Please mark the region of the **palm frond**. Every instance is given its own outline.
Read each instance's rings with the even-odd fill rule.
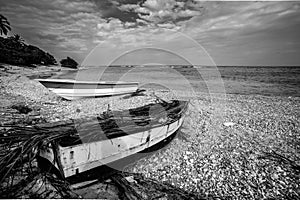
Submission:
[[[8,31],[12,30],[11,29],[10,24],[7,19],[7,18],[0,14],[0,34],[3,35],[1,34],[7,35]]]

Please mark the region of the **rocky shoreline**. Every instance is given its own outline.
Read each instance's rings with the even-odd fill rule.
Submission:
[[[167,146],[127,166],[124,170],[128,172],[142,174],[147,180],[166,184],[195,195],[195,198],[246,199],[266,199],[270,198],[291,199],[300,198],[300,128],[299,124],[300,112],[300,97],[272,97],[257,95],[228,95],[223,99],[224,107],[221,117],[215,117],[216,109],[209,95],[202,94],[195,98],[182,92],[177,98],[186,99],[191,99],[191,104],[182,128],[177,137]],[[54,67],[50,70],[43,67],[32,69],[6,65],[1,67],[0,87],[1,111],[0,117],[2,124],[16,124],[33,125],[37,123],[52,122],[96,116],[109,108],[113,110],[121,110],[140,106],[156,101],[151,90],[146,91],[145,95],[126,98],[120,96],[107,98],[87,99],[75,101],[65,101],[50,92],[36,81],[26,78],[34,73],[43,72],[45,76],[58,73],[59,69]],[[113,192],[115,188],[105,193],[103,188],[105,184],[99,182],[82,190],[73,190],[83,198],[120,198]],[[156,91],[155,95],[166,100],[174,98],[174,94],[164,91]],[[20,105],[33,109],[28,114],[21,113],[11,106]],[[172,199],[166,193],[161,199]]]

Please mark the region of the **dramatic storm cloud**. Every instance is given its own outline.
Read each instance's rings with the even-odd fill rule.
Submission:
[[[12,34],[18,33],[29,43],[37,45],[59,58],[71,56],[81,62],[94,47],[98,46],[99,52],[103,58],[112,59],[125,50],[148,45],[175,48],[180,49],[180,53],[185,55],[198,50],[188,45],[186,41],[175,38],[174,43],[168,42],[172,36],[171,32],[179,32],[193,39],[204,48],[217,65],[300,65],[300,38],[300,3],[296,2],[217,2],[190,0],[122,0],[118,1],[98,0],[77,0],[73,1],[63,0],[48,1],[44,0],[12,0],[8,1],[0,0],[0,13],[6,16],[12,25]],[[204,60],[202,64],[209,64]]]

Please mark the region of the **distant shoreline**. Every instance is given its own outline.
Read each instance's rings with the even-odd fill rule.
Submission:
[[[187,66],[189,66],[189,68],[214,67],[243,67],[248,68],[246,67],[260,68],[258,67],[267,68],[296,68],[300,67],[300,65],[294,65],[296,66],[290,65],[274,66],[270,65],[264,66],[260,66],[252,65],[254,66],[248,65],[197,65],[193,66],[189,65],[144,65],[143,67],[159,67],[163,66],[168,67],[173,67],[171,66],[187,68]],[[123,67],[127,68],[136,67],[141,67],[141,65],[133,65],[127,64],[129,65],[125,65],[119,64],[121,65],[101,65],[95,66],[97,65],[85,66],[79,67],[79,69],[84,69],[102,67]]]

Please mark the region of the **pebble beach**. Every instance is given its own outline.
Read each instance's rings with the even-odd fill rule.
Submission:
[[[286,96],[275,96],[227,94],[225,98],[220,100],[223,104],[220,117],[215,117],[218,109],[212,102],[211,96],[207,94],[199,94],[192,96],[183,92],[178,92],[176,98],[190,101],[189,109],[186,114],[184,124],[174,140],[162,149],[146,155],[142,158],[126,166],[123,171],[143,174],[147,178],[171,185],[205,198],[228,199],[300,199],[300,97]],[[72,101],[66,101],[50,92],[39,83],[26,77],[36,73],[56,73],[60,70],[55,68],[51,69],[43,67],[33,69],[7,65],[1,66],[0,89],[1,87],[0,97],[1,101],[0,116],[2,124],[21,124],[32,125],[40,123],[51,122],[88,117],[94,117],[110,108],[112,110],[122,110],[146,105],[155,101],[153,94],[167,101],[175,97],[173,93],[162,90],[146,90],[145,95],[126,98],[119,96],[104,98],[95,98]],[[99,198],[104,197],[93,186],[84,192],[79,192],[83,198]],[[20,104],[25,105],[33,110],[27,114],[21,114],[11,107]]]

